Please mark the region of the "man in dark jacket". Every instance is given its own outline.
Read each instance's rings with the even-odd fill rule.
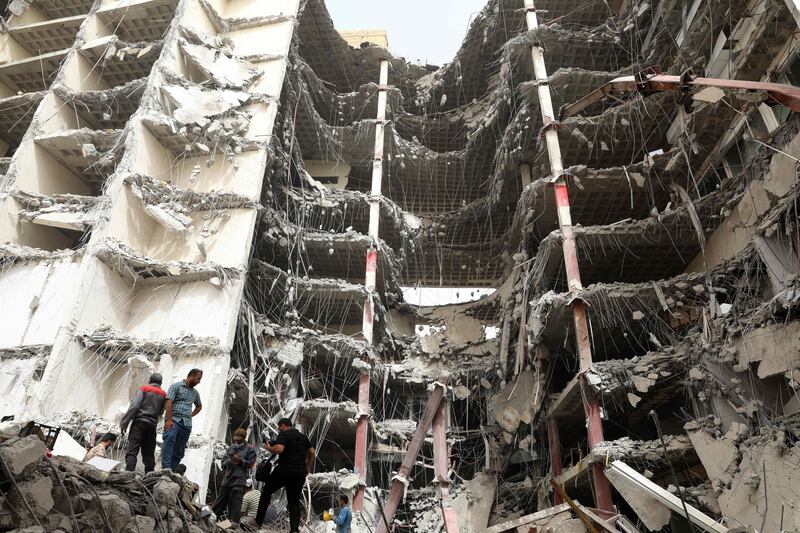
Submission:
[[[223,511],[227,511],[228,520],[235,525],[239,523],[243,498],[250,473],[256,462],[256,452],[253,446],[245,442],[247,432],[242,427],[234,431],[233,443],[229,446],[224,463],[225,473],[212,511],[219,517]]]
[[[162,376],[154,372],[150,377],[148,385],[141,386],[137,391],[120,423],[121,434],[125,434],[130,425],[126,455],[126,470],[135,471],[138,453],[141,451],[145,472],[154,471],[157,428],[158,421],[165,409],[166,392],[161,388]]]
[[[315,459],[315,450],[306,436],[292,426],[291,419],[283,418],[278,422],[279,434],[275,440],[264,444],[266,451],[279,455],[278,465],[272,472],[262,491],[256,517],[256,522],[259,527],[263,524],[265,515],[270,503],[272,494],[280,488],[285,488],[290,519],[290,533],[299,532],[302,491],[306,477]]]

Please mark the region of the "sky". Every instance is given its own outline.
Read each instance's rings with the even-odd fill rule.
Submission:
[[[405,57],[408,61],[440,65],[451,61],[460,46],[472,20],[488,1],[485,0],[325,0],[337,30],[383,29],[387,31],[390,50],[394,55]],[[473,300],[491,293],[495,289],[455,288],[428,288],[420,289],[404,287],[403,291],[407,302],[418,305],[442,305]]]
[[[477,300],[484,296],[488,296],[496,290],[492,288],[484,288],[464,287],[460,288],[452,287],[427,287],[423,288],[407,287],[401,287],[405,301],[413,305],[426,306],[433,306],[467,302]]]
[[[451,61],[465,36],[470,22],[488,1],[486,0],[325,0],[337,30],[386,29],[388,36],[390,51],[396,56],[401,56],[412,62],[440,65]]]

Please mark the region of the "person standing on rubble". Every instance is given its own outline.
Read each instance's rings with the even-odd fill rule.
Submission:
[[[184,455],[187,442],[191,433],[192,423],[192,418],[201,411],[202,405],[199,393],[196,389],[203,376],[203,371],[199,369],[192,369],[184,380],[172,384],[167,391],[165,405],[166,412],[165,417],[162,451],[162,468],[176,471]]]
[[[140,449],[145,473],[153,471],[155,467],[155,452],[158,421],[164,412],[166,399],[166,392],[161,388],[162,376],[158,373],[152,373],[147,385],[140,386],[131,402],[128,410],[120,421],[120,429],[123,436],[129,429],[125,460],[127,471],[135,471]]]
[[[326,511],[323,515],[323,521],[334,521],[336,528],[336,533],[351,533],[352,513],[349,506],[349,500],[347,495],[343,494],[339,496],[339,505],[340,509],[338,515],[334,516],[333,514]]]
[[[290,518],[290,533],[299,533],[302,491],[307,475],[313,464],[315,457],[315,451],[306,435],[293,427],[290,419],[284,418],[278,421],[279,436],[273,441],[265,442],[264,446],[266,450],[279,456],[278,463],[275,469],[271,473],[262,491],[256,516],[256,523],[260,528],[262,524],[271,500],[271,495],[281,488],[285,488]]]
[[[247,481],[256,461],[256,451],[254,447],[245,441],[247,432],[244,428],[238,428],[234,433],[233,442],[228,448],[223,464],[225,472],[217,498],[212,510],[218,517],[225,510],[230,522],[235,525],[239,524],[243,498]]]
[[[95,457],[107,458],[107,449],[113,445],[117,437],[114,433],[106,433],[101,436],[99,443],[88,451],[83,460],[85,462],[87,462]]]
[[[336,525],[336,533],[351,533],[352,513],[349,506],[348,495],[341,494],[339,498],[339,502],[340,510],[334,521]]]

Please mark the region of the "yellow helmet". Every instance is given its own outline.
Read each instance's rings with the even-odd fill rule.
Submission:
[[[323,521],[329,521],[333,519],[328,511],[324,511],[322,517]]]

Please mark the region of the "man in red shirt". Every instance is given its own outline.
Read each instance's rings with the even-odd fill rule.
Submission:
[[[124,435],[130,426],[126,451],[126,470],[135,471],[138,453],[141,451],[145,472],[154,471],[157,428],[158,421],[164,412],[166,397],[166,392],[161,388],[162,376],[154,372],[150,377],[148,385],[144,385],[139,388],[131,402],[128,410],[123,416],[120,422],[121,433]]]

